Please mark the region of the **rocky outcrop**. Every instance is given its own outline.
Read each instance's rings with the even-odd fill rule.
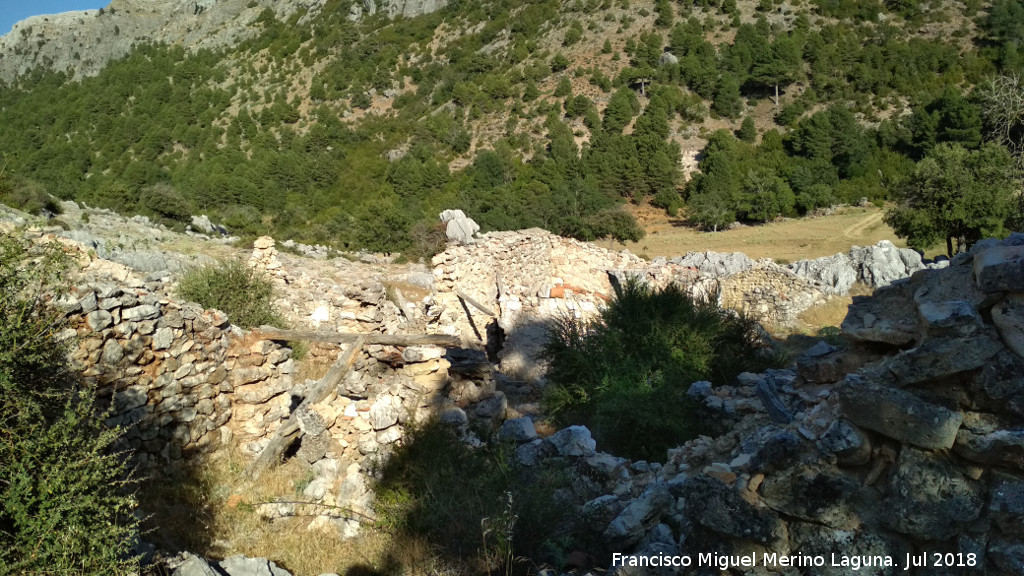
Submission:
[[[57,71],[66,71],[76,78],[95,75],[111,61],[126,56],[137,42],[150,42],[184,46],[188,50],[227,48],[251,37],[263,29],[256,21],[265,8],[273,10],[279,19],[286,19],[300,10],[306,11],[306,19],[327,4],[325,0],[113,0],[106,8],[31,17],[16,24],[11,31],[0,37],[0,81],[8,82],[40,66]],[[383,11],[390,17],[412,17],[436,11],[447,5],[446,0],[364,0],[353,5],[354,18]]]
[[[820,342],[797,361],[797,370],[741,375],[735,386],[695,382],[688,393],[703,406],[703,417],[719,423],[724,431],[715,437],[700,437],[670,451],[664,466],[620,461],[621,475],[604,483],[604,492],[585,508],[604,511],[589,517],[601,533],[595,548],[619,554],[614,574],[711,574],[727,567],[731,574],[918,574],[1021,574],[1024,553],[1018,543],[1024,531],[1024,422],[1018,395],[1024,393],[1024,359],[1007,342],[1021,327],[1013,314],[1004,314],[997,324],[995,307],[1024,293],[1024,276],[1014,252],[989,241],[940,270],[923,270],[878,290],[875,297],[856,298],[847,324],[858,339],[841,349]],[[637,567],[643,559],[661,555],[690,559],[687,568]],[[776,419],[757,389],[767,384],[777,393],[772,408],[790,413],[790,421]],[[584,459],[614,461],[614,456],[588,452]],[[936,565],[935,555],[957,559],[952,566]],[[876,315],[872,326],[864,327],[865,314]],[[633,473],[640,469],[656,471],[648,476]],[[673,498],[659,499],[664,486]]]

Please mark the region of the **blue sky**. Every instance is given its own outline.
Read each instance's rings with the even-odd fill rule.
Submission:
[[[16,22],[24,19],[30,16],[42,14],[51,14],[74,10],[96,9],[107,6],[111,0],[0,0],[0,35],[7,34]]]

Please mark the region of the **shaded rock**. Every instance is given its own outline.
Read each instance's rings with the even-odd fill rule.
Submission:
[[[958,433],[954,449],[956,453],[972,461],[988,465],[1013,467],[1024,471],[1024,430],[999,430],[986,434],[976,434],[964,427]]]
[[[1019,356],[1024,357],[1024,293],[1013,293],[1007,295],[991,309],[992,320],[1003,342],[1014,352]]]
[[[679,569],[671,566],[671,559],[679,554],[678,547],[671,544],[660,542],[654,542],[639,551],[622,559],[621,564],[614,566],[607,572],[608,576],[668,576],[679,574]],[[665,560],[653,560],[660,556]]]
[[[666,486],[661,483],[656,483],[645,491],[642,495],[626,506],[610,524],[604,532],[602,536],[611,550],[622,550],[639,542],[649,530],[659,523],[662,513],[669,507],[673,500]]]
[[[812,467],[800,467],[769,475],[761,485],[759,491],[764,502],[770,507],[778,512],[808,521],[816,522],[838,529],[855,529],[859,522],[856,512],[851,507],[850,501],[859,489],[860,482],[841,474],[837,471]]]
[[[988,506],[989,516],[1005,535],[1024,542],[1024,480],[1006,476],[993,483],[990,492],[990,501]]]
[[[530,417],[521,417],[519,418],[511,419],[504,422],[499,430],[499,439],[508,440],[518,443],[528,442],[536,438],[537,434],[533,421]]]
[[[685,515],[694,522],[720,535],[767,544],[777,539],[781,534],[783,527],[777,515],[772,510],[757,508],[745,500],[728,486],[720,481],[702,474],[686,480],[681,486],[673,487],[673,495],[684,498]]]
[[[230,576],[292,576],[289,572],[279,567],[275,563],[264,558],[250,558],[240,555],[227,558],[218,564]]]
[[[596,443],[593,439],[589,430],[583,426],[570,426],[550,436],[547,440],[561,456],[587,456],[595,453]]]
[[[503,417],[507,409],[508,403],[504,393],[500,392],[496,392],[493,396],[479,402],[474,409],[474,413],[477,417],[489,420],[499,419]]]
[[[923,540],[944,540],[954,536],[979,517],[983,506],[983,492],[979,486],[965,477],[941,455],[904,447],[901,452],[889,484],[889,493],[884,501],[890,513],[882,517],[883,523],[893,530]]]
[[[516,450],[516,458],[519,463],[525,466],[531,466],[535,465],[545,458],[555,453],[554,447],[549,443],[540,439],[536,439],[527,443],[520,445]]]
[[[821,341],[796,359],[798,373],[808,382],[821,383],[830,383],[842,380],[845,375],[854,371],[861,367],[868,359],[867,357],[849,350],[839,350],[823,341]]]
[[[865,464],[869,461],[871,454],[871,443],[866,433],[851,423],[840,419],[833,422],[819,440],[818,445],[824,452],[834,454],[841,466],[860,466]]]
[[[962,337],[971,336],[981,332],[984,328],[982,319],[969,302],[964,300],[953,300],[955,301],[923,302],[918,304],[918,311],[921,322],[923,336],[934,337]]]
[[[867,573],[876,576],[894,576],[898,574],[906,574],[901,563],[907,554],[915,550],[906,543],[874,531],[860,530],[837,530],[819,525],[795,521],[789,523],[790,542],[793,550],[797,550],[802,554],[825,557],[826,561],[824,566],[812,568],[814,576],[862,576]],[[836,558],[888,556],[893,558],[896,566],[888,567],[854,568],[850,566],[833,566],[831,560],[833,554]]]
[[[185,561],[174,570],[171,576],[222,576],[218,571],[214,570],[206,560],[197,556],[188,553]]]
[[[1006,574],[1016,576],[1024,576],[1024,543],[1017,541],[1006,539],[994,539],[990,544],[988,550],[988,557],[992,563]]]
[[[751,470],[757,472],[768,472],[787,467],[798,457],[802,450],[801,440],[795,433],[789,430],[775,426],[768,426],[759,429],[741,441],[739,450],[743,453],[752,455],[749,464]]]
[[[466,426],[468,423],[468,416],[463,409],[453,406],[442,410],[439,415],[439,421],[445,424],[460,428]]]
[[[911,298],[904,285],[897,285],[876,291],[873,297],[856,297],[850,307],[848,313],[841,326],[842,332],[853,340],[860,342],[879,343],[901,346],[911,343],[916,339],[918,318],[916,312],[916,307],[911,304]]]
[[[860,382],[855,378],[848,378],[845,384],[838,390],[842,414],[854,424],[883,434],[889,437],[926,449],[947,449],[952,447],[963,418],[962,414],[925,402],[910,392],[867,382]]]
[[[1024,246],[995,246],[974,255],[974,272],[978,287],[983,291],[988,293],[997,292],[1019,292],[1024,291]]]
[[[890,370],[901,385],[914,385],[951,376],[979,368],[1003,348],[1002,344],[986,336],[978,337],[930,340],[915,348],[902,352],[893,358],[889,366]]]

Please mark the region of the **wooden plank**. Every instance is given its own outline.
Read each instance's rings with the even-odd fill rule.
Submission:
[[[357,338],[346,350],[331,367],[326,375],[322,378],[310,389],[301,403],[280,428],[262,452],[249,466],[246,471],[247,475],[253,479],[258,478],[261,473],[277,464],[287,446],[297,439],[301,439],[303,433],[298,424],[297,413],[300,408],[318,403],[327,397],[338,385],[353,365],[365,343],[362,338]]]
[[[299,340],[335,343],[351,343],[361,338],[366,345],[412,346],[417,345],[433,345],[449,347],[460,347],[459,337],[442,334],[403,334],[347,333],[342,332],[324,333],[312,331],[296,330],[284,330],[268,327],[260,327],[250,332],[255,338],[280,341]]]
[[[404,296],[399,288],[395,287],[394,290],[394,294],[396,302],[401,313],[407,320],[411,320],[410,315],[407,308],[407,302],[404,297]]]
[[[498,317],[495,313],[489,309],[472,298],[462,291],[456,288],[456,295],[464,301],[469,304],[473,306],[484,313],[492,317]]]

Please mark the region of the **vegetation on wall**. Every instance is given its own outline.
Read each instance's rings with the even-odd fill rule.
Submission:
[[[62,325],[63,312],[44,304],[53,289],[59,289],[70,262],[57,245],[36,246],[3,234],[0,238],[0,574],[41,575],[109,574],[117,576],[137,573],[137,559],[131,555],[140,523],[133,514],[136,504],[124,454],[113,449],[121,430],[105,427],[91,388],[81,386],[65,366],[65,346],[55,338]]]

